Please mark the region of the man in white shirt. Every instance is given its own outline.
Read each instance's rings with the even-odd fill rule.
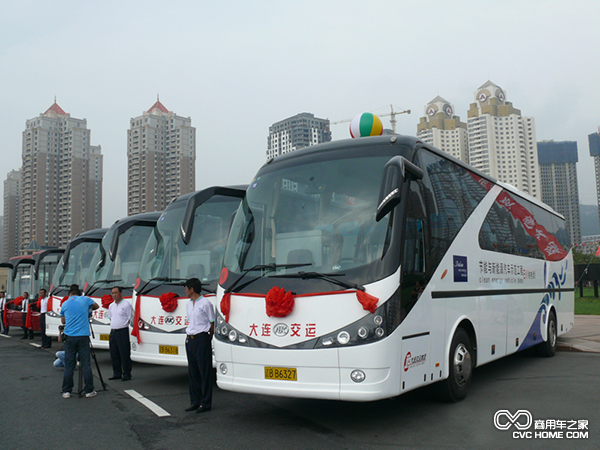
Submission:
[[[189,411],[196,410],[197,413],[202,413],[210,410],[212,401],[212,351],[211,340],[214,333],[214,324],[215,316],[212,303],[201,295],[202,285],[198,278],[191,278],[184,283],[185,291],[190,300],[186,307],[189,324],[186,330],[186,352],[188,363],[190,402],[190,406],[184,410]]]
[[[30,305],[29,292],[23,292],[23,300],[21,304],[22,308],[22,327],[24,334],[21,339],[34,339],[34,334],[33,329],[28,329],[26,326],[26,318]]]
[[[109,340],[109,347],[113,370],[113,376],[108,379],[111,380],[122,379],[122,381],[127,381],[131,379],[131,371],[132,365],[130,355],[129,326],[132,316],[132,309],[131,305],[128,301],[124,301],[122,295],[122,287],[117,286],[112,288],[111,295],[114,301],[109,306],[108,314],[110,319],[111,329]]]
[[[5,322],[4,319],[4,310],[6,306],[6,301],[5,293],[4,291],[0,291],[0,323],[2,326],[2,333],[4,334],[8,334],[9,332],[9,328]]]
[[[42,340],[41,347],[42,349],[47,348],[51,348],[52,342],[51,338],[46,334],[46,316],[49,298],[46,289],[41,288],[39,293],[40,299],[40,324],[41,336]]]

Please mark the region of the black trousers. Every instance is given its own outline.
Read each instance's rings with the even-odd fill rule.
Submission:
[[[40,316],[40,324],[42,343],[42,347],[45,347],[50,348],[52,344],[52,341],[50,337],[46,335],[46,313],[41,313]]]
[[[212,398],[212,387],[213,383],[212,376],[212,357],[211,336],[207,333],[201,333],[194,336],[188,336],[186,340],[186,351],[188,362],[190,404],[201,406],[205,408],[211,408]]]
[[[123,328],[121,329],[111,329],[109,340],[109,347],[112,365],[113,367],[113,376],[116,377],[130,378],[132,365],[130,355],[129,328]]]

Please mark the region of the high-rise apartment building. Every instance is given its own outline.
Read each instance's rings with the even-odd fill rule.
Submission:
[[[4,208],[2,235],[2,250],[1,261],[6,261],[19,253],[19,228],[18,224],[19,208],[19,198],[20,170],[12,170],[8,174],[4,184],[4,190],[3,194]]]
[[[102,157],[99,146],[91,146],[91,132],[87,127],[87,120],[73,118],[60,107],[56,102],[44,113],[26,122],[26,128],[23,135],[19,214],[19,248],[23,249],[34,241],[42,247],[64,247],[80,232],[101,227],[102,207]]]
[[[588,135],[589,149],[590,155],[594,160],[597,196],[599,208],[599,218],[600,216],[600,126],[599,131],[595,133]]]
[[[424,142],[434,146],[451,155],[467,163],[468,163],[467,134],[467,125],[460,121],[460,117],[454,114],[454,107],[446,100],[439,96],[437,96],[424,107],[425,116],[420,118],[420,122],[417,126],[417,136]]]
[[[196,134],[196,129],[191,126],[191,118],[184,118],[170,111],[157,99],[156,103],[141,116],[131,119],[128,134],[128,215],[164,210],[172,199],[195,190]]]
[[[576,165],[578,161],[577,142],[569,141],[563,142],[543,141],[537,143],[541,185],[541,200],[565,217],[567,230],[572,245],[581,243],[581,229],[578,185]]]
[[[301,113],[273,124],[269,129],[268,143],[266,154],[267,160],[295,150],[317,144],[331,141],[330,121],[326,119],[315,118],[313,113]]]
[[[506,100],[506,93],[498,86],[489,80],[475,92],[475,102],[470,105],[467,122],[469,157],[469,164],[483,172],[512,185],[538,199],[541,197],[535,123],[534,119],[530,117],[522,117],[520,110],[514,108],[512,104]]]

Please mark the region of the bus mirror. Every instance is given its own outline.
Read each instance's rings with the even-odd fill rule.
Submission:
[[[409,174],[412,178],[419,179],[423,178],[423,173],[422,169],[410,162],[405,158],[401,156],[396,156],[388,161],[383,170],[383,176],[380,189],[379,200],[376,215],[376,221],[380,221],[384,217],[400,203],[402,191],[402,186],[406,176]]]

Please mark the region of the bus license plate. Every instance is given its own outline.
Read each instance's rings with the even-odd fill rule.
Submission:
[[[162,354],[174,355],[178,355],[178,346],[159,345],[159,353]]]
[[[110,335],[108,334],[100,334],[100,340],[103,341],[109,341]]]
[[[265,375],[265,379],[294,381],[297,381],[297,368],[273,367],[264,367]]]

